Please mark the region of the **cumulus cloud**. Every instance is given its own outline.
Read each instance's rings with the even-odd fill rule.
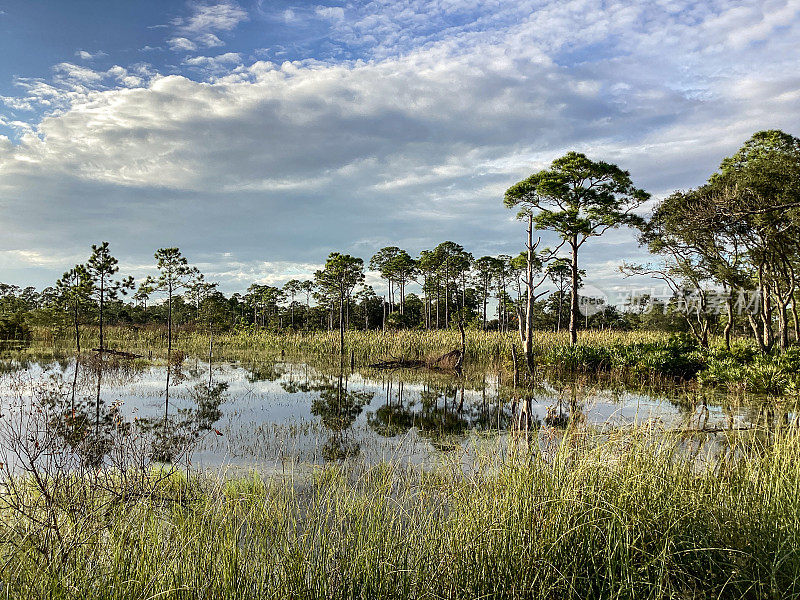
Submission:
[[[336,7],[324,6],[317,6],[315,9],[315,13],[318,17],[333,21],[339,21],[344,19],[345,12],[343,7],[335,6]]]
[[[199,56],[188,58],[182,63],[200,71],[212,77],[215,75],[224,74],[230,75],[231,69],[237,65],[241,65],[242,61],[241,54],[230,52],[211,57],[207,56]]]
[[[632,172],[636,183],[657,194],[698,184],[755,130],[775,126],[799,134],[798,3],[772,1],[743,12],[739,3],[607,3],[603,11],[587,0],[547,3],[520,13],[520,3],[438,3],[417,1],[400,11],[394,2],[374,11],[374,32],[395,42],[374,41],[372,60],[242,63],[238,53],[186,58],[185,66],[213,73],[205,82],[115,67],[103,73],[64,63],[56,72],[72,88],[28,81],[28,93],[61,108],[21,134],[18,145],[0,143],[0,210],[10,233],[3,241],[11,248],[43,252],[112,238],[135,263],[159,246],[178,244],[232,288],[270,266],[272,282],[297,264],[315,265],[334,249],[368,256],[379,246],[393,243],[415,252],[447,238],[460,242],[476,253],[514,253],[520,248],[521,230],[500,202],[504,188],[571,148],[617,163]],[[622,232],[595,246],[586,263],[606,266],[596,272],[612,279],[608,257],[638,252],[632,236]],[[332,39],[366,45],[369,16],[348,4],[346,23],[336,27]],[[424,15],[458,24],[428,31]]]
[[[183,63],[194,66],[204,66],[213,65],[218,66],[239,64],[242,62],[240,54],[231,52],[212,57],[204,56],[199,56],[186,59]]]

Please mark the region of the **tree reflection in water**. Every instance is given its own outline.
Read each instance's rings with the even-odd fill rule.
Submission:
[[[151,459],[160,462],[174,462],[186,459],[201,435],[211,430],[222,415],[221,406],[227,399],[228,383],[209,380],[196,384],[189,392],[190,406],[179,410],[166,418],[162,417],[126,419],[121,410],[121,402],[108,403],[103,398],[102,391],[104,383],[118,383],[131,373],[132,365],[116,360],[105,360],[100,357],[93,357],[87,360],[73,362],[73,373],[69,379],[53,380],[39,392],[48,414],[48,426],[70,450],[78,454],[86,464],[100,466],[109,453],[133,442],[134,438],[139,442],[146,441]]]
[[[311,414],[320,417],[323,426],[331,433],[322,448],[322,456],[327,461],[341,460],[355,456],[360,452],[360,445],[358,441],[351,439],[348,433],[354,423],[363,410],[372,400],[375,394],[365,390],[353,391],[348,389],[348,379],[341,368],[337,377],[324,383],[311,385],[310,390],[318,393],[318,397],[313,400],[311,406]]]
[[[465,382],[458,380],[447,383],[425,382],[419,392],[408,393],[404,381],[398,381],[396,394],[392,393],[394,383],[390,379],[387,383],[387,399],[385,404],[367,415],[368,425],[377,434],[383,437],[393,437],[408,433],[413,427],[419,436],[429,441],[434,448],[441,450],[454,450],[470,431],[505,430],[511,426],[513,415],[510,408],[498,398],[491,400],[487,397],[484,384],[480,402],[465,403]]]
[[[188,395],[193,406],[178,409],[176,414],[167,418],[149,419],[139,419],[138,424],[145,430],[153,433],[152,454],[154,460],[166,463],[189,459],[189,454],[200,437],[205,433],[211,431],[222,416],[221,406],[228,398],[226,394],[229,386],[227,382],[201,382],[194,385]]]
[[[36,403],[46,414],[46,423],[49,433],[61,439],[65,447],[75,454],[88,466],[99,466],[121,438],[129,437],[132,431],[132,424],[123,417],[120,402],[108,404],[102,399],[101,390],[104,370],[109,376],[119,379],[126,375],[128,369],[117,361],[111,361],[106,365],[101,357],[79,358],[72,362],[73,372],[71,379],[53,376],[35,387]]]

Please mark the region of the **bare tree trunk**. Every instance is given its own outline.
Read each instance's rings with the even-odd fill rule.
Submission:
[[[559,289],[558,309],[557,324],[557,328],[556,332],[559,333],[561,328],[562,317],[563,309],[563,301],[564,289]]]
[[[74,312],[73,314],[74,318],[74,324],[76,340],[76,350],[79,355],[81,350],[80,343],[80,334],[79,323],[78,306],[76,301],[74,308]]]
[[[483,330],[486,331],[487,317],[487,302],[488,290],[486,285],[484,285],[483,296]]]
[[[440,279],[437,275],[437,293],[436,316],[436,329],[440,329]]]
[[[449,328],[449,299],[450,301],[449,294],[449,274],[446,269],[445,276],[445,285],[444,290],[445,294],[445,328]]]
[[[100,306],[99,315],[99,340],[100,342],[99,347],[101,351],[104,349],[103,320],[104,314],[104,279],[101,275],[100,280],[100,297],[99,308]]]
[[[533,374],[534,364],[532,345],[533,311],[534,292],[533,287],[533,254],[534,250],[532,238],[533,224],[533,217],[531,213],[528,218],[527,233],[527,251],[526,274],[527,289],[526,312],[525,337],[523,341],[526,360],[529,370]]]
[[[776,284],[775,289],[775,299],[777,306],[779,337],[779,344],[782,351],[786,350],[788,346],[788,330],[787,307],[788,301],[784,301],[780,293],[778,286]]]
[[[763,355],[765,353],[769,350],[764,343],[762,335],[763,329],[760,322],[761,320],[761,316],[759,313],[759,318],[757,321],[754,317],[752,313],[748,313],[748,320],[759,347],[759,348]]]
[[[344,328],[345,323],[344,320],[344,294],[343,292],[340,293],[339,312],[339,318],[340,340],[340,356],[344,357],[344,345],[345,347],[344,333],[345,329]]]
[[[727,321],[724,330],[724,337],[726,348],[730,351],[731,343],[731,336],[733,325],[733,297],[729,294],[726,299]]]
[[[101,378],[102,374],[103,362],[103,356],[101,352],[99,356],[98,367],[98,375],[96,391],[96,411],[95,434],[96,438],[99,437],[100,404]],[[100,442],[98,438],[95,442],[96,443]]]
[[[172,296],[172,290],[171,285],[168,291],[168,341],[167,364],[165,395],[165,427],[166,425],[168,416],[170,377],[171,370],[172,338],[172,308],[171,304]]]
[[[578,247],[577,236],[573,236],[570,240],[570,244],[572,252],[572,259],[571,272],[572,276],[569,331],[570,335],[570,345],[577,345],[577,334],[579,306],[578,297],[579,280],[578,261]]]

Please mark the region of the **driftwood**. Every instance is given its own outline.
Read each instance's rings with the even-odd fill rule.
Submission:
[[[713,434],[722,433],[732,433],[750,431],[759,429],[759,426],[743,426],[734,428],[724,427],[700,428],[672,429],[665,430],[665,433],[677,434],[704,433],[709,433]]]
[[[465,333],[462,325],[459,321],[459,327],[461,335],[461,348],[446,353],[440,356],[423,360],[419,360],[400,358],[395,358],[368,365],[369,368],[382,369],[415,368],[425,368],[433,370],[450,371],[461,372],[465,353]]]
[[[100,353],[110,354],[119,357],[132,359],[137,358],[142,358],[142,355],[128,352],[104,348],[93,348],[92,351]]]
[[[454,350],[445,354],[435,358],[421,360],[401,358],[395,358],[368,365],[369,368],[382,369],[415,368],[426,368],[434,370],[455,370],[461,359],[461,350]]]

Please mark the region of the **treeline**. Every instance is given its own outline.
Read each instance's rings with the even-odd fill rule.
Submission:
[[[442,329],[454,327],[457,320],[472,328],[507,331],[519,328],[525,293],[525,257],[504,255],[475,258],[460,245],[448,240],[414,258],[399,247],[385,247],[375,254],[366,267],[362,258],[338,253],[331,253],[324,267],[307,280],[293,279],[280,286],[253,283],[244,292],[225,295],[197,269],[191,267],[177,248],[160,249],[155,256],[171,255],[169,264],[154,262],[154,274],[135,285],[131,278],[118,278],[116,262],[107,242],[94,246],[89,260],[65,273],[54,286],[39,291],[0,283],[0,309],[3,339],[22,339],[35,327],[46,327],[61,335],[71,331],[80,345],[80,328],[86,325],[163,326],[212,328],[216,331],[255,328],[307,331],[339,329],[340,317],[345,329]],[[558,331],[569,322],[568,260],[556,259],[543,270],[553,290],[535,302],[535,321],[538,328]],[[596,313],[584,318],[581,327],[630,329],[644,326],[678,330],[683,328],[678,314],[652,315],[626,311],[604,305]],[[383,283],[378,292],[364,281],[367,267],[379,273]],[[417,294],[407,291],[416,283]]]
[[[323,267],[307,280],[290,280],[281,287],[254,283],[244,291],[227,296],[189,264],[176,247],[156,251],[153,275],[135,283],[131,277],[121,278],[107,242],[94,246],[88,261],[69,270],[53,286],[40,291],[0,284],[0,338],[25,338],[34,325],[73,331],[79,345],[81,326],[94,323],[102,329],[105,324],[143,326],[157,323],[172,327],[201,327],[213,331],[254,328],[304,331],[346,329],[450,328],[460,324],[476,328],[517,331],[529,356],[533,331],[568,329],[573,345],[581,328],[656,329],[691,332],[704,347],[712,334],[753,336],[763,352],[786,347],[800,339],[800,321],[796,307],[800,246],[800,139],[777,130],[757,132],[699,188],[679,191],[650,207],[650,194],[634,186],[628,171],[572,151],[508,189],[503,200],[527,224],[524,249],[520,254],[475,257],[461,245],[448,240],[415,256],[396,246],[381,248],[366,264],[362,258],[333,252]],[[667,298],[633,297],[621,308],[581,295],[585,272],[579,268],[579,253],[590,239],[619,226],[633,227],[652,256],[651,264],[625,264],[620,268],[625,275],[645,275],[662,280],[671,292]],[[560,242],[554,248],[542,248],[533,235],[536,230],[552,231]],[[381,276],[379,291],[364,282],[367,268]]]

